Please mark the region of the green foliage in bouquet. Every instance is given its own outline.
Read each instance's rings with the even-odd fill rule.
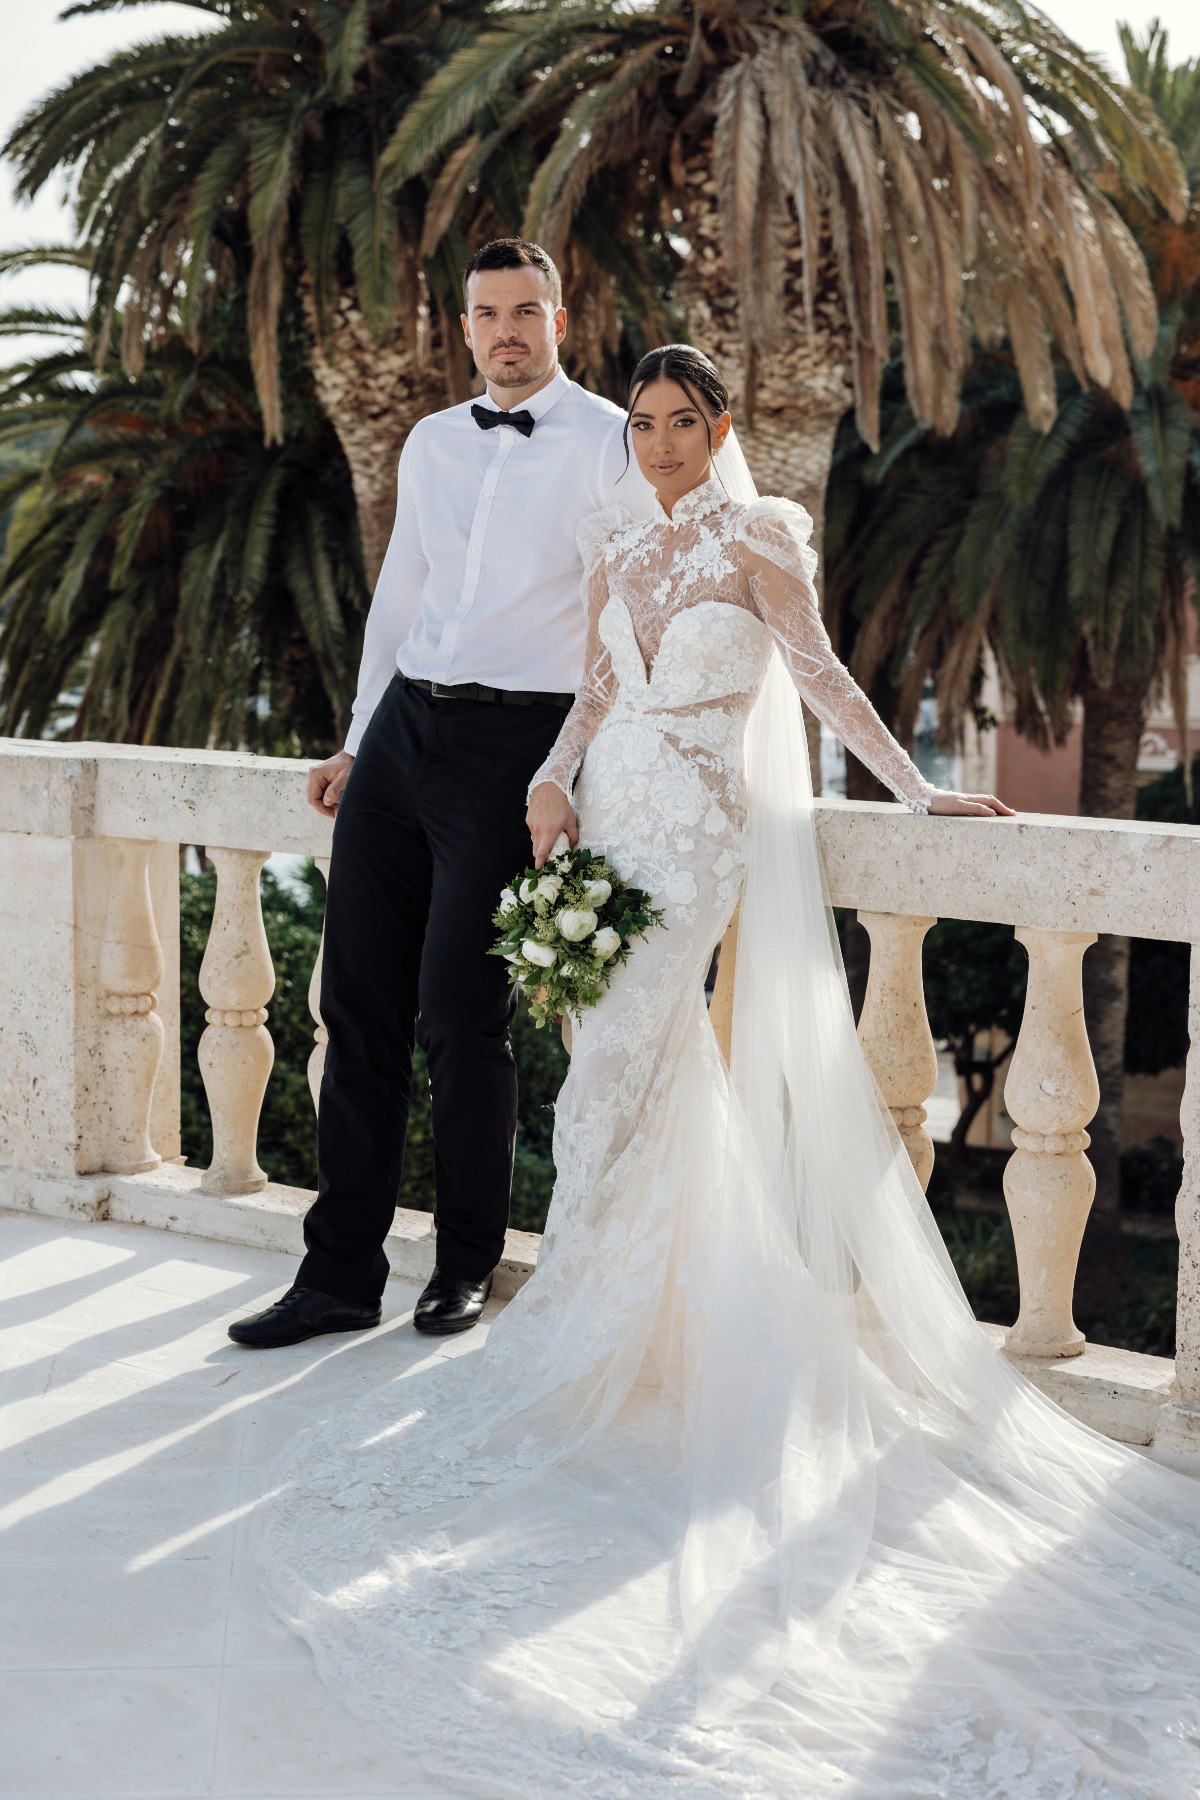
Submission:
[[[571,850],[562,837],[543,869],[528,868],[503,893],[493,918],[501,936],[489,954],[501,956],[509,963],[509,980],[523,992],[539,1029],[564,1013],[576,1017],[599,1000],[614,971],[629,956],[633,940],[664,921],[661,911],[652,907],[646,891],[625,883],[602,857],[581,846]]]

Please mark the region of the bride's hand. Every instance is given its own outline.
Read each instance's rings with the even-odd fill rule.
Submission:
[[[975,793],[969,794],[946,790],[936,790],[930,801],[929,810],[932,814],[956,816],[1015,816],[1015,810],[992,795]]]
[[[578,843],[579,833],[574,812],[565,794],[553,782],[541,782],[532,790],[526,817],[526,823],[531,835],[535,867],[539,868],[543,866],[559,836],[565,833],[572,848]]]

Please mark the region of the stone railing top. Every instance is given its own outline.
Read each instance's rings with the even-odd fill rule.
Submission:
[[[0,738],[0,830],[52,836],[96,836],[149,839],[225,848],[249,848],[304,855],[328,855],[333,828],[308,807],[305,797],[307,761],[230,752],[89,743],[52,744]]]
[[[1003,922],[1047,929],[1095,931],[1176,940],[1200,940],[1200,828],[1029,814],[1010,819],[922,817],[898,805],[825,799],[818,802],[818,829],[830,898],[834,904],[877,911]],[[83,743],[62,745],[0,738],[0,831],[59,837],[126,837],[312,855],[328,854],[332,829],[305,804],[306,761],[238,753]]]
[[[1075,930],[1181,941],[1200,939],[1200,827],[1028,813],[1012,818],[954,818],[916,815],[899,806],[824,799],[818,802],[818,833],[831,903],[877,911],[1006,923],[1059,931]]]

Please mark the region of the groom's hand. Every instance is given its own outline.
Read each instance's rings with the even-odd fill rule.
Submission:
[[[354,761],[354,756],[344,750],[326,760],[309,768],[307,780],[307,799],[309,804],[325,818],[333,816],[337,811],[348,776]]]
[[[535,868],[543,866],[560,835],[565,833],[572,847],[578,843],[579,833],[574,812],[565,794],[553,782],[541,782],[532,790],[525,820],[531,836]]]

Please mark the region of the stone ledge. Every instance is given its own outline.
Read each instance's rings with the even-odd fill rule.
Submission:
[[[166,1163],[145,1175],[57,1177],[0,1167],[0,1208],[80,1221],[114,1220],[299,1256],[303,1252],[302,1219],[313,1196],[310,1191],[270,1183],[260,1194],[228,1198],[199,1192],[200,1170]],[[1014,1364],[1045,1394],[1086,1425],[1115,1440],[1152,1449],[1156,1459],[1192,1471],[1200,1469],[1200,1410],[1171,1399],[1175,1365],[1171,1360],[1089,1343],[1079,1357],[1049,1360],[1013,1357]],[[431,1214],[400,1209],[386,1244],[394,1277],[422,1285],[432,1272],[434,1251]],[[493,1289],[497,1299],[509,1300],[534,1272],[541,1240],[536,1235],[510,1230]],[[982,1323],[980,1330],[1000,1350],[1004,1343],[1005,1327]]]
[[[1153,1446],[1154,1460],[1192,1474],[1200,1474],[1200,1408],[1169,1399],[1160,1409]]]
[[[816,826],[831,904],[889,913],[1003,922],[1058,931],[1082,930],[1185,941],[1200,936],[1200,862],[1196,856],[1200,827],[1032,814],[1006,819],[955,820],[911,814],[895,804],[854,802],[826,796],[817,801]]]
[[[1066,1411],[1095,1430],[1115,1440],[1143,1447],[1159,1443],[1164,1412],[1171,1395],[1176,1370],[1173,1360],[1087,1342],[1081,1355],[1068,1358],[1044,1359],[1014,1356],[1010,1360],[1031,1382]],[[1001,1349],[1007,1332],[999,1325],[983,1324],[980,1330]],[[1200,1450],[1200,1434],[1195,1442]]]
[[[0,1206],[8,1210],[60,1218],[95,1222],[109,1218],[109,1200],[112,1177],[107,1175],[60,1177],[0,1165]]]
[[[153,1171],[131,1176],[105,1175],[59,1178],[0,1167],[0,1208],[91,1222],[104,1219],[167,1230],[205,1239],[274,1250],[297,1257],[303,1254],[302,1219],[314,1196],[311,1191],[272,1183],[256,1195],[227,1197],[200,1192],[200,1170],[166,1163]],[[431,1213],[399,1208],[386,1247],[393,1277],[423,1286],[435,1263]],[[509,1300],[528,1279],[536,1265],[540,1238],[534,1234],[508,1231],[504,1256],[495,1274],[493,1294],[500,1300]]]

